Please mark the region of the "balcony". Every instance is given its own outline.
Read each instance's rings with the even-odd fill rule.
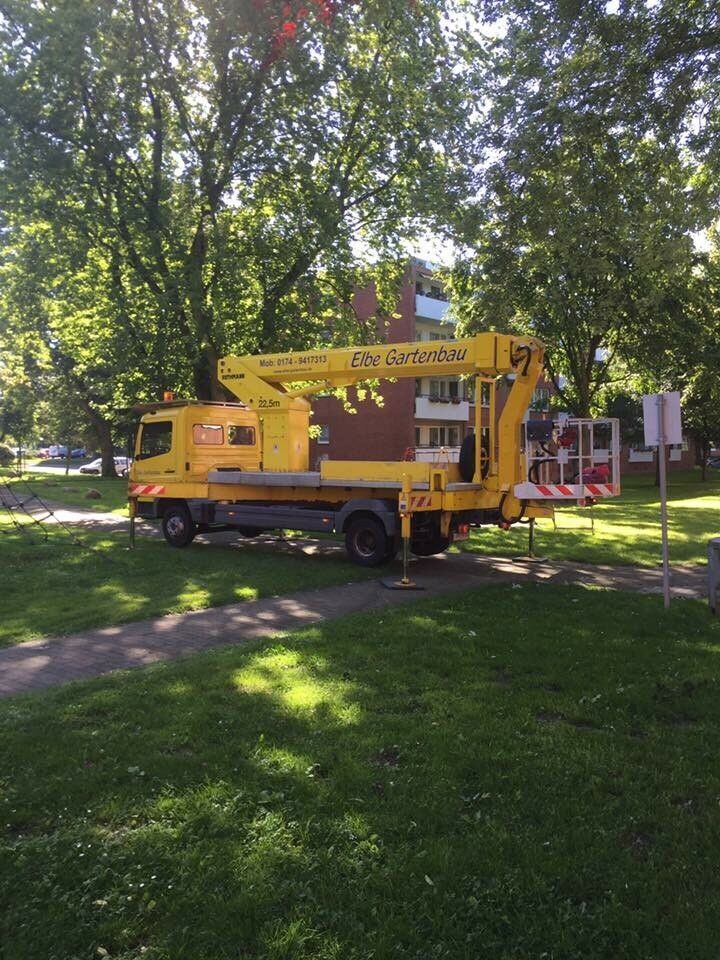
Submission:
[[[459,462],[460,447],[455,447],[421,447],[415,448],[415,458],[416,462],[425,462],[434,464],[439,466],[444,463],[451,462]]]
[[[458,421],[467,422],[469,418],[469,402],[465,400],[452,399],[448,397],[438,398],[427,396],[416,396],[415,401],[415,418],[439,421]]]
[[[450,305],[447,301],[420,294],[416,294],[415,312],[417,317],[437,321],[444,321],[446,315]]]

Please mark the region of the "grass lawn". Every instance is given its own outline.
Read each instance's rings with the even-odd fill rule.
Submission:
[[[78,535],[85,546],[76,546],[58,527],[49,527],[49,542],[36,542],[0,523],[0,568],[3,572],[0,593],[0,647],[45,635],[64,634],[90,628],[273,595],[358,580],[378,573],[355,566],[341,556],[308,556],[289,546],[286,553],[252,541],[231,546],[195,544],[184,550],[171,549],[162,541],[138,537],[135,551],[128,551],[126,532],[100,534],[81,531]]]
[[[0,470],[0,483],[8,482],[15,485],[18,494],[24,497],[33,491],[45,500],[71,507],[77,507],[98,512],[112,512],[123,516],[127,516],[127,479],[102,478],[97,476],[64,475],[56,473],[25,473],[21,481],[11,477],[6,471]],[[100,499],[85,499],[89,489],[97,490],[101,495]]]
[[[398,958],[465,960],[595,960],[715,960],[720,932],[719,684],[720,626],[697,601],[677,602],[666,615],[659,598],[570,588],[493,586],[470,593],[331,623],[264,644],[227,650],[1,704],[0,932],[7,960],[111,957],[115,960],[394,960]]]
[[[661,562],[660,508],[658,488],[654,486],[654,475],[632,475],[624,479],[621,496],[595,505],[592,509],[595,520],[595,532],[591,531],[591,516],[589,508],[560,507],[556,512],[557,530],[550,520],[536,523],[536,553],[556,560],[576,560],[588,563],[653,566]],[[699,470],[691,472],[669,472],[669,542],[671,563],[705,563],[707,556],[707,540],[720,534],[720,471],[708,471],[708,480],[702,484]],[[490,526],[477,531],[461,546],[465,550],[492,555],[513,556],[527,552],[528,530],[527,525],[516,525],[506,532]]]

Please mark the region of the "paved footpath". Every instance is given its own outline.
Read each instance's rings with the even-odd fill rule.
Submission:
[[[662,592],[661,569],[600,566],[559,562],[525,564],[506,559],[464,554],[452,554],[413,562],[412,576],[423,592],[388,590],[377,579],[237,604],[88,631],[71,636],[31,641],[0,651],[0,697],[40,690],[73,681],[178,658],[195,652],[274,635],[352,613],[365,612],[497,582],[579,584],[636,592],[653,593]],[[676,567],[673,571],[673,596],[689,598],[704,596],[706,570],[702,567]],[[385,575],[399,575],[397,563]],[[323,543],[319,549],[335,549]]]

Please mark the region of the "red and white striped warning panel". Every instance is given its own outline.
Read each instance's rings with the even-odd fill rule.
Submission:
[[[130,485],[129,492],[130,496],[156,496],[165,493],[165,486],[161,485],[145,484],[139,484],[135,483]]]
[[[583,499],[589,497],[599,498],[615,496],[619,494],[619,485],[605,483],[563,484],[535,484],[527,482],[515,485],[514,492],[517,499]]]
[[[410,496],[410,509],[413,510],[429,507],[432,505],[432,496]]]

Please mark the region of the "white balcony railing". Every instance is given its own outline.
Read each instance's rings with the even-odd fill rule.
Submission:
[[[441,465],[444,463],[455,462],[459,462],[460,449],[459,445],[454,447],[417,447],[415,450],[415,460],[418,462],[426,462]]]
[[[416,303],[415,308],[417,317],[439,321],[444,320],[450,305],[447,301],[440,300],[420,294],[416,294]]]
[[[449,398],[437,399],[421,396],[415,398],[415,418],[442,421],[461,421],[465,422],[469,420],[469,403],[465,400],[456,401]]]

